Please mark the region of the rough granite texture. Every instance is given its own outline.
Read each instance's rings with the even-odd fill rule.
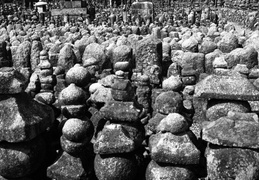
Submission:
[[[152,159],[148,166],[146,172],[146,180],[185,180],[194,180],[196,179],[194,173],[190,170],[187,168],[183,167],[160,165],[155,162]]]
[[[151,157],[154,161],[164,163],[168,163],[174,165],[183,165],[198,164],[200,159],[200,149],[199,151],[195,145],[194,145],[196,138],[191,131],[188,131],[188,132],[181,135],[174,135],[170,133],[158,134],[152,135],[149,139],[149,145],[151,156]]]
[[[93,165],[93,156],[81,157],[74,157],[65,152],[64,152],[60,158],[52,165],[47,169],[47,176],[53,178],[53,179],[72,180],[83,180],[81,179],[88,180],[92,180],[94,176],[93,177],[94,172]],[[90,154],[89,151],[88,154]],[[62,166],[59,165],[62,164]]]
[[[246,179],[253,180],[257,180],[259,177],[259,167],[258,169],[259,156],[258,152],[249,149],[235,148],[226,148],[222,147],[222,148],[215,147],[215,148],[211,147],[206,150],[205,156],[207,159],[207,168],[208,178],[213,179],[231,179],[242,180]]]
[[[11,96],[5,95],[0,95],[0,141],[14,142],[18,142],[27,141],[32,139],[44,132],[47,128],[51,126],[54,120],[54,113],[53,109],[32,99],[25,93],[15,95]]]
[[[13,68],[9,67],[5,67],[0,69],[0,94],[15,94],[23,92],[25,90],[28,83],[28,80],[21,71],[16,70]]]
[[[13,143],[1,142],[0,145],[0,175],[4,177],[9,179],[16,178],[20,178],[28,175],[36,171],[43,162],[46,154],[45,140],[40,136],[30,141],[18,143]]]
[[[138,157],[132,154],[123,154],[123,155],[116,156],[118,155],[106,156],[96,155],[94,163],[95,171],[96,175],[99,180],[115,180],[113,179],[120,180],[128,180],[135,179],[137,178],[137,174],[139,167],[138,161]]]
[[[241,76],[237,76],[233,75],[232,76],[210,75],[198,83],[196,84],[194,97],[199,97],[209,98],[220,99],[239,100],[243,100],[252,101],[259,100],[259,92],[249,81],[249,80]]]
[[[109,124],[111,125],[106,125],[102,131],[98,133],[98,135],[94,144],[94,152],[97,154],[109,154],[124,153],[128,153],[134,151],[137,147],[137,145],[134,140],[135,137],[130,135],[128,131],[122,126],[118,124]]]
[[[123,122],[138,122],[141,114],[142,110],[136,107],[134,103],[135,102],[125,102],[111,101],[107,103],[106,102],[105,106],[100,109],[100,111],[103,115],[104,118],[112,121]]]
[[[222,117],[217,120],[209,123],[204,122],[204,125],[202,131],[202,139],[211,143],[214,144],[233,147],[237,147],[250,148],[258,149],[259,147],[259,123],[250,121],[246,121],[234,120],[230,119],[227,117]]]

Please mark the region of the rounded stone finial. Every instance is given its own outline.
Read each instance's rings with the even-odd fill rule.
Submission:
[[[78,105],[85,104],[86,98],[85,92],[81,88],[77,86],[73,83],[71,83],[68,87],[64,89],[60,92],[59,97],[58,99],[61,105]]]
[[[72,141],[73,142],[78,142],[85,141],[85,139],[88,139],[90,141],[93,135],[94,130],[92,122],[88,120],[87,121],[83,121],[79,119],[75,118],[70,118],[72,119],[67,120],[62,129],[63,136],[68,140]]]
[[[91,78],[91,77],[87,69],[80,65],[81,64],[76,64],[75,66],[68,70],[68,71],[66,75],[66,83],[69,84],[73,83],[77,85],[77,86],[84,87],[90,82]]]

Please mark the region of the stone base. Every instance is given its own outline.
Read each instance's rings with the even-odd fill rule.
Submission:
[[[149,164],[146,171],[146,180],[159,180],[166,179],[188,180],[192,180],[196,179],[195,174],[189,169],[184,167],[170,166],[162,166],[157,164],[156,162],[152,160]]]
[[[133,153],[116,154],[108,155],[101,155],[97,154],[95,158],[94,167],[95,165],[95,173],[96,175],[99,180],[125,180],[142,179],[140,178],[139,177],[141,172],[144,171],[141,166],[141,162],[143,162],[143,157],[132,152]]]
[[[53,179],[72,180],[82,180],[80,179],[88,180],[92,180],[94,179],[93,158],[91,155],[90,157],[88,152],[83,153],[88,155],[89,156],[81,157],[74,157],[65,152],[63,152],[63,153],[59,159],[52,165],[47,169],[47,175],[48,177]]]
[[[207,166],[208,178],[211,179],[234,179],[238,180],[239,179],[241,180],[250,179],[252,180],[259,179],[259,173],[258,175],[259,169],[259,154],[258,152],[251,149],[231,148],[224,147],[220,146],[214,146],[210,145],[210,147],[206,149],[205,157],[207,158]]]

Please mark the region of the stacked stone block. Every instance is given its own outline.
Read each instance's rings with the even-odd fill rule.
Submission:
[[[198,148],[198,142],[194,134],[189,129],[189,123],[183,115],[179,114],[182,108],[182,99],[179,93],[171,91],[162,92],[156,99],[157,114],[151,119],[146,127],[147,132],[145,133],[152,136],[149,137],[149,148],[151,159],[152,159],[148,166],[146,170],[146,180],[171,179],[195,179],[195,173],[189,168],[199,164],[200,160],[201,153]],[[169,98],[171,100],[168,102]]]
[[[39,101],[48,105],[52,105],[55,101],[56,99],[54,93],[54,87],[56,84],[56,78],[53,74],[53,68],[49,60],[47,51],[44,50],[40,52],[40,62],[38,66],[39,70],[39,76],[40,88],[40,93],[38,93],[35,97],[35,99]]]
[[[31,69],[34,71],[37,67],[40,62],[40,53],[43,49],[40,39],[40,37],[36,35],[32,36],[31,55],[30,53],[31,62]]]
[[[0,121],[1,121],[0,144],[0,179],[17,179],[24,178],[39,179],[44,175],[37,172],[44,166],[47,155],[46,152],[46,143],[43,135],[47,128],[51,127],[54,120],[54,111],[49,107],[34,100],[26,93],[24,91],[28,83],[29,78],[19,71],[11,67],[0,68],[0,77],[1,81],[0,86],[0,105],[1,109],[0,112],[1,116]]]
[[[139,178],[141,170],[140,166],[142,157],[140,150],[142,142],[144,139],[144,129],[141,123],[141,120],[145,115],[143,108],[139,107],[133,99],[135,93],[130,81],[125,76],[123,71],[116,71],[116,78],[112,87],[112,96],[114,100],[106,103],[104,107],[99,110],[105,120],[107,121],[102,130],[98,134],[94,144],[94,152],[96,153],[95,162],[95,171],[96,175],[99,180],[108,179],[120,179],[122,180]]]
[[[94,156],[93,155],[90,142],[92,138],[94,131],[93,124],[86,115],[87,110],[86,103],[87,96],[85,91],[81,88],[85,86],[90,82],[90,77],[87,70],[78,64],[77,64],[68,71],[66,77],[66,81],[69,86],[61,91],[59,95],[59,103],[61,106],[61,110],[63,115],[66,119],[62,120],[61,124],[63,124],[62,131],[62,135],[60,138],[61,146],[64,151],[61,156],[54,164],[49,167],[47,171],[48,177],[55,179],[65,179],[69,180],[74,179],[88,179],[90,180],[94,178],[93,161]]]
[[[153,87],[159,87],[161,86],[162,76],[162,41],[152,36],[148,36],[141,40],[140,40],[136,50],[136,63],[135,65],[137,72],[148,75],[150,79],[150,82]]]
[[[196,107],[194,122],[196,124],[197,113],[200,112],[199,117],[201,125],[202,134],[201,138],[208,143],[205,154],[207,161],[207,168],[208,178],[213,179],[258,179],[258,155],[257,148],[258,150],[257,129],[259,128],[258,123],[258,115],[251,112],[251,107],[248,101],[258,101],[258,90],[243,74],[225,70],[219,74],[210,75],[196,85],[194,97],[195,105],[202,105]]]

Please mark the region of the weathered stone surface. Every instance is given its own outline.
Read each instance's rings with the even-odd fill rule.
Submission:
[[[251,109],[251,111],[256,113],[259,112],[259,101],[248,101],[250,105]]]
[[[160,27],[155,27],[153,28],[152,29],[152,35],[154,38],[161,39],[161,31]]]
[[[210,53],[214,51],[216,48],[217,50],[217,44],[212,41],[208,40],[204,40],[206,41],[203,41],[199,48],[199,52],[202,53],[206,54],[205,55]]]
[[[135,102],[123,102],[115,101],[111,101],[107,103],[106,104],[106,105],[100,109],[100,112],[103,114],[104,118],[112,121],[123,122],[135,122],[141,120],[139,119],[142,111],[142,109],[137,108],[134,103]]]
[[[259,118],[257,114],[255,113],[246,113],[231,111],[229,111],[227,115],[228,118],[233,120],[248,121],[255,122],[259,123]]]
[[[186,131],[188,128],[189,127],[187,122],[183,116],[177,113],[171,113],[168,115],[163,119],[160,122],[156,128],[156,131],[159,132],[166,133],[164,132],[169,132],[173,134],[178,134]]]
[[[117,40],[116,45],[118,47],[124,45],[129,45],[129,43],[127,39],[124,35],[120,36],[119,36]],[[115,29],[115,31],[116,31],[116,30]]]
[[[248,66],[246,67],[250,69],[256,65],[258,65],[258,54],[256,50],[253,47],[249,46],[248,47],[240,48],[238,48],[225,55],[225,60],[227,61],[229,69],[230,68],[231,68],[238,64],[244,64]]]
[[[180,61],[182,61],[183,56],[185,52],[181,50],[173,50],[171,53],[171,59],[174,64],[176,62],[178,65]]]
[[[39,80],[41,84],[48,84],[54,86],[56,82],[55,83],[56,80],[54,76],[50,75],[51,76],[45,76],[47,77],[41,76],[39,76]]]
[[[253,84],[258,90],[259,88],[259,78],[258,78],[254,80]]]
[[[247,77],[252,78],[256,79],[259,78],[259,69],[257,68],[252,68],[250,71],[249,76]]]
[[[18,47],[16,53],[16,59],[17,57],[16,61],[13,61],[13,66],[16,68],[26,67],[30,67],[30,63],[31,47],[31,43],[29,41],[25,41],[21,43]]]
[[[234,68],[233,70],[240,73],[241,74],[248,75],[250,73],[249,69],[248,69],[246,64],[237,64]]]
[[[188,169],[183,167],[169,166],[163,166],[156,163],[155,161],[151,160],[151,161],[148,166],[146,172],[146,180],[162,180],[160,179],[167,180],[192,180],[196,179],[195,175],[194,174],[191,170]]]
[[[129,46],[125,45],[123,45],[116,47],[113,51],[112,57],[112,61],[114,65],[116,62],[122,62],[126,61],[127,62],[131,62],[132,60],[132,50]]]
[[[60,158],[52,165],[47,169],[47,176],[53,179],[73,180],[79,180],[83,179],[88,180],[92,180],[94,176],[93,177],[94,172],[93,165],[93,158],[91,157],[74,157],[65,152],[64,152]],[[88,156],[91,152],[87,152]]]
[[[196,138],[192,132],[190,131],[180,135],[174,135],[170,133],[157,134],[153,135],[149,138],[149,145],[151,156],[152,159],[157,162],[163,163],[167,163],[177,165],[181,165],[198,164],[200,159],[200,152],[194,144],[196,140]]]
[[[16,178],[20,178],[31,174],[36,171],[44,160],[46,153],[45,140],[40,136],[30,141],[19,143],[15,143],[1,142],[0,145],[0,175],[4,177],[9,179]]]
[[[208,123],[205,122],[203,125],[202,134],[203,134],[202,138],[206,141],[207,141],[213,144],[228,146],[251,148],[257,148],[259,147],[258,143],[259,139],[258,140],[259,134],[259,124],[256,122],[247,121],[233,120],[227,117],[221,117],[221,118],[215,121]]]
[[[60,92],[58,100],[60,105],[80,105],[85,104],[86,99],[86,95],[82,88],[81,88],[77,86],[73,83],[68,86],[68,87],[64,89]]]
[[[97,154],[109,154],[124,153],[128,153],[134,151],[140,144],[135,143],[135,137],[131,136],[129,133],[122,125],[118,124],[109,124],[111,125],[106,125],[102,131],[98,133],[98,135],[94,144],[94,152]]]
[[[98,83],[99,83],[103,86],[108,88],[112,87],[113,84],[116,77],[116,75],[112,74],[110,75],[108,75],[103,78],[99,80],[98,79]]]
[[[21,93],[13,96],[3,95],[0,96],[0,115],[1,113],[0,122],[1,120],[0,127],[0,141],[15,142],[19,142],[26,141],[30,140],[34,138],[38,135],[44,132],[47,128],[51,126],[54,120],[54,113],[52,109],[48,106],[44,105],[33,100],[25,93]]]
[[[188,51],[191,52],[198,52],[198,41],[193,37],[191,37],[183,41],[182,46],[182,50],[186,52]]]
[[[43,104],[52,105],[55,101],[56,100],[54,94],[51,92],[42,92],[37,94],[36,93],[35,100],[36,100],[43,103]]]
[[[250,111],[250,106],[248,102],[244,101],[225,100],[212,100],[210,101],[209,101],[206,113],[206,117],[208,121],[214,121],[222,117],[227,116],[227,115],[229,111],[240,112],[245,113]]]
[[[183,99],[188,99],[192,98],[193,93],[194,95],[195,86],[190,85],[186,85],[188,86],[185,86],[182,92],[183,96]]]
[[[28,83],[28,79],[20,72],[10,67],[3,67],[5,68],[0,68],[0,94],[15,94],[20,93],[24,91]]]
[[[82,66],[78,64],[74,65],[71,69],[70,68],[66,74],[66,77],[65,77],[67,85],[71,84],[72,83],[73,83],[78,86],[80,87],[84,87],[90,82],[90,78],[91,78],[89,73],[86,68],[85,68]]]
[[[150,119],[149,120],[147,125],[145,125],[146,135],[149,136],[152,134],[155,134],[156,133],[156,129],[158,125],[161,121],[163,119],[167,116],[165,115],[160,113],[156,113],[155,116]]]
[[[212,52],[205,55],[205,72],[209,74],[211,74],[213,71],[213,65],[212,65],[215,58],[218,57],[222,55],[222,52],[220,50],[216,49],[216,50]]]
[[[182,69],[189,70],[195,70],[197,74],[199,74],[205,72],[205,55],[202,53],[185,52],[182,57],[182,58],[177,59],[173,59],[181,66]]]
[[[90,58],[95,58],[98,62],[99,67],[102,69],[103,69],[103,65],[104,65],[106,61],[105,48],[105,47],[99,44],[95,43],[92,43],[87,46],[86,46],[85,50],[83,54],[82,61],[84,65],[86,60],[87,61]]]
[[[80,142],[86,140],[84,139],[88,139],[90,141],[93,135],[94,130],[92,122],[89,120],[85,120],[83,121],[79,119],[75,118],[71,118],[66,121],[62,129],[62,133],[65,138],[71,141],[76,142]]]
[[[83,61],[83,66],[86,67],[94,65],[98,65],[99,61],[98,63],[98,60],[93,57],[91,57]]]
[[[127,61],[128,62],[125,61],[123,62],[116,62],[114,65],[114,70],[117,71],[122,70],[120,71],[128,72],[130,69],[132,65],[131,63]]]
[[[216,57],[213,62],[213,64],[212,62],[213,68],[227,68],[228,66],[228,65],[224,57],[225,56],[218,56],[220,57]]]
[[[71,45],[67,44],[60,50],[57,66],[62,66],[66,73],[70,68],[72,68],[77,61]]]
[[[163,59],[166,59],[164,57],[168,56],[169,58],[171,55],[171,47],[169,43],[170,42],[165,42],[164,39],[162,44],[163,54]]]
[[[167,73],[167,77],[180,75],[180,66],[175,62],[173,62],[168,68]]]
[[[31,52],[30,56],[31,60],[31,69],[34,70],[35,70],[35,69],[39,63],[40,61],[40,53],[43,49],[41,42],[39,40],[41,39],[36,39],[34,40],[33,41],[31,47]]]
[[[63,134],[60,138],[60,143],[62,150],[63,150],[67,153],[71,155],[76,157],[82,154],[82,152],[86,151],[87,150],[87,146],[91,139],[92,138],[86,138],[79,142],[76,142],[68,140]]]
[[[224,53],[228,53],[230,52],[238,47],[238,38],[232,33],[225,33],[224,35],[218,43],[217,45],[218,45],[219,50],[220,50]]]
[[[113,89],[111,90],[112,96],[115,101],[124,101],[124,102],[128,101],[132,101],[132,97],[134,97],[134,91],[132,87],[131,90],[123,90]]]
[[[96,177],[100,180],[115,180],[113,179],[120,180],[129,180],[137,178],[137,173],[139,169],[138,161],[137,159],[134,155],[130,154],[124,154],[126,155],[116,156],[106,156],[96,155],[94,163]]]
[[[136,51],[136,63],[135,65],[137,70],[138,70],[149,76],[151,84],[159,85],[161,82],[161,74],[162,66],[161,68],[162,58],[162,43],[160,40],[152,38],[153,37],[148,37],[141,40],[140,40],[137,46]]]
[[[198,83],[196,84],[194,96],[199,97],[209,98],[220,99],[241,100],[247,100],[251,101],[255,100],[259,100],[259,92],[246,78],[239,76],[234,75],[230,76],[216,75],[210,75]]]
[[[163,92],[159,95],[157,97],[155,101],[154,109],[155,111],[163,114],[176,113],[180,112],[180,111],[182,107],[182,98],[180,94],[176,92],[172,91],[166,91],[168,92]]]
[[[90,100],[93,102],[98,103],[106,103],[112,101],[113,99],[111,92],[111,88],[107,88],[102,86],[103,85],[99,86],[98,84],[98,87],[96,89],[91,95],[89,99]]]
[[[182,82],[180,77],[178,76],[170,76],[169,78],[164,80],[162,83],[162,88],[167,90],[176,91],[180,91],[180,90],[182,87]]]
[[[132,101],[132,100],[134,97],[135,92],[134,88],[131,84],[131,82],[127,79],[123,79],[118,77],[114,79],[114,83],[112,85],[112,89],[111,91],[113,99],[117,101]],[[119,71],[117,71],[116,74],[118,74]]]
[[[259,156],[258,152],[251,150],[247,149],[235,148],[220,148],[214,147],[216,148],[209,147],[206,151],[205,157],[207,158],[207,168],[208,178],[213,179],[228,179],[245,180],[243,179],[255,180],[259,178],[259,173],[258,175],[259,167],[258,169],[259,160]]]
[[[202,122],[206,121],[206,113],[208,102],[209,101],[205,98],[198,98],[193,96],[193,103],[194,109],[193,122],[190,128],[194,134],[195,134],[197,138],[201,138]]]

